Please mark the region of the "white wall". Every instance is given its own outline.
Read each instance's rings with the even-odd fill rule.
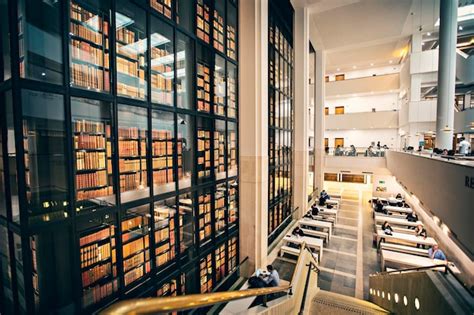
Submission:
[[[327,99],[326,98],[325,107],[329,107],[329,114],[334,114],[336,106],[344,106],[345,113],[367,112],[371,112],[373,107],[378,111],[383,111],[398,110],[398,95],[395,91],[395,93],[390,93],[373,95],[363,96],[350,97],[346,97]]]
[[[344,145],[347,147],[353,145],[356,147],[367,147],[373,142],[377,143],[377,141],[381,141],[381,145],[386,145],[391,148],[399,148],[398,129],[370,129],[368,130],[337,130],[325,131],[325,138],[329,138],[329,147],[334,147],[334,138],[344,138]]]
[[[378,76],[379,75],[391,74],[400,72],[400,66],[398,65],[393,65],[395,66],[377,67],[357,70],[351,71],[341,71],[329,74],[325,74],[329,76],[329,81],[334,81],[335,79],[335,75],[338,74],[344,74],[346,80],[348,79],[352,79],[366,77],[373,76],[374,74]]]

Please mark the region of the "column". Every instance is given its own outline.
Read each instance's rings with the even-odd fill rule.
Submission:
[[[324,159],[325,155],[324,146],[324,132],[325,128],[324,123],[325,114],[324,111],[325,89],[325,52],[321,50],[316,50],[315,63],[315,95],[315,127],[314,125],[315,133],[315,174],[314,178],[315,182],[315,190],[320,191],[323,189],[324,181]]]
[[[239,217],[240,223],[240,258],[249,257],[250,271],[266,266],[267,258],[268,210],[268,0],[240,1],[239,24],[239,58],[241,62],[239,66],[239,135],[240,192],[239,205],[240,213]]]
[[[294,32],[294,56],[295,62],[294,75],[294,82],[295,86],[294,95],[294,104],[295,108],[294,113],[294,155],[293,159],[294,189],[294,207],[299,209],[297,216],[301,217],[305,211],[308,204],[307,191],[308,169],[308,116],[309,100],[308,96],[309,76],[308,66],[309,62],[309,16],[308,9],[303,6],[296,5],[295,9]]]
[[[438,81],[437,115],[436,124],[436,147],[440,149],[452,149],[452,143],[454,119],[454,108],[456,65],[457,18],[458,0],[441,0],[440,5],[439,52]]]

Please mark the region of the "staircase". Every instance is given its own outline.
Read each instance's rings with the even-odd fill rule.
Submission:
[[[380,307],[373,303],[355,298],[323,290],[319,290],[316,294],[312,301],[309,314],[329,314],[333,315],[360,314],[390,314],[390,312]]]

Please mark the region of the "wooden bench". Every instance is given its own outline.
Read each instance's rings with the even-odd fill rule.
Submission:
[[[380,249],[383,250],[387,250],[409,254],[421,256],[425,257],[429,257],[428,254],[428,250],[426,249],[418,248],[410,246],[391,243],[386,243],[382,242],[380,245]]]
[[[303,228],[300,229],[304,232],[305,236],[306,235],[323,239],[325,243],[328,243],[329,239],[329,233],[327,232],[320,231]]]
[[[288,246],[285,245],[280,248],[280,256],[282,256],[285,254],[293,255],[294,256],[299,257],[300,251],[300,249],[299,248],[295,248]],[[316,253],[312,253],[316,261],[320,262],[319,259],[318,254]]]

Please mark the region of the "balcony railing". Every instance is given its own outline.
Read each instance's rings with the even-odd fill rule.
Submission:
[[[338,148],[330,147],[325,148],[326,155],[331,156],[359,157],[363,156],[366,157],[385,157],[385,152],[389,148],[383,149],[385,148],[376,149],[378,148],[358,147],[342,147]]]

